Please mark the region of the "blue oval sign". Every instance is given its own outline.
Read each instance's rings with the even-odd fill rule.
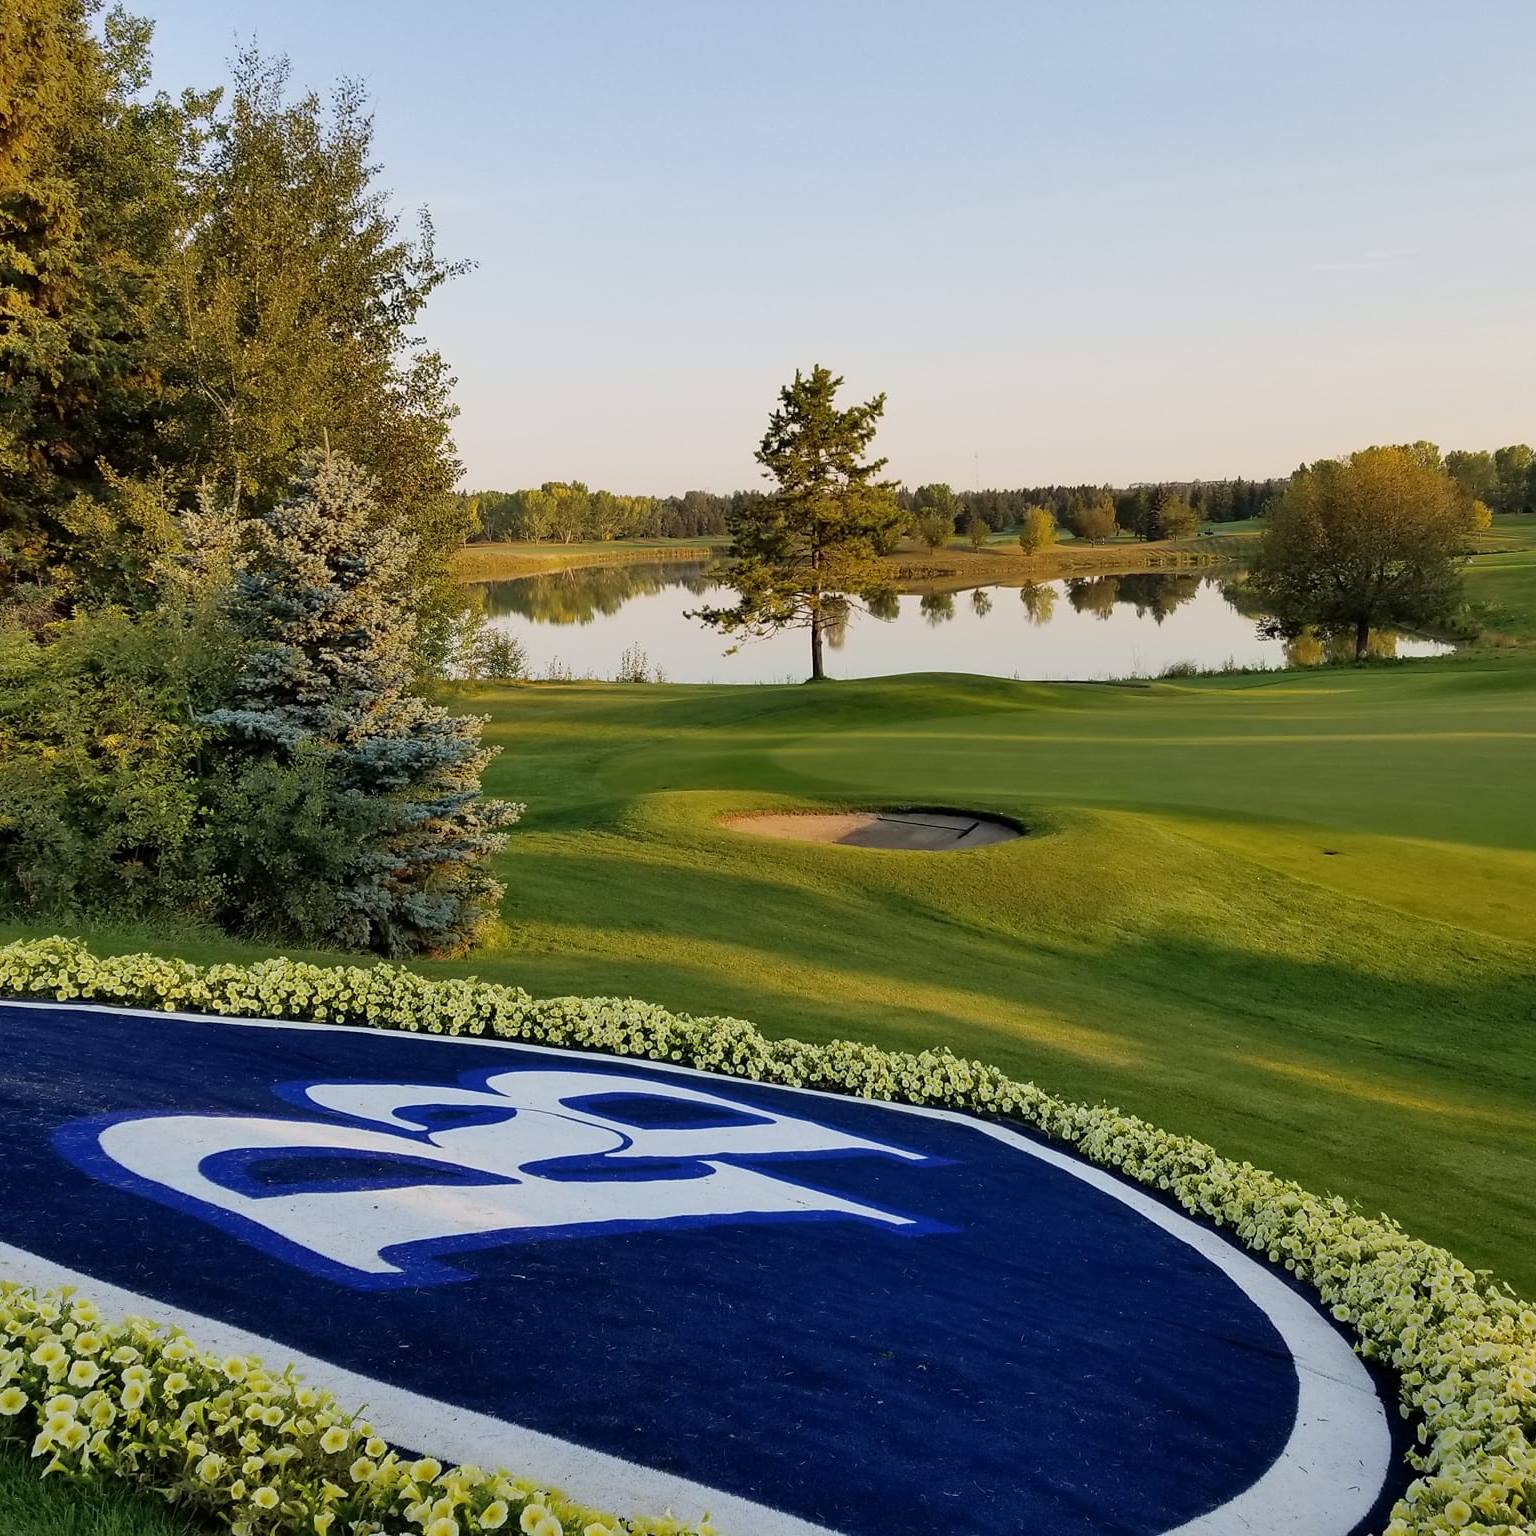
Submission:
[[[0,1089],[7,1155],[0,1166],[0,1276],[46,1283],[73,1278],[105,1301],[180,1322],[202,1340],[301,1363],[412,1450],[510,1467],[612,1508],[713,1515],[726,1536],[875,1536],[895,1530],[1354,1536],[1388,1503],[1394,1451],[1378,1386],[1315,1304],[1283,1277],[1144,1191],[1008,1128],[950,1114],[777,1088],[633,1061],[491,1042],[49,1005],[0,1005],[9,1069]]]

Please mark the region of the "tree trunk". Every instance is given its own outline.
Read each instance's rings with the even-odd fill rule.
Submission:
[[[1362,661],[1368,656],[1369,632],[1369,620],[1365,617],[1358,617],[1356,623],[1355,646],[1355,660]]]
[[[812,680],[824,680],[822,621],[819,605],[813,610],[810,629],[811,634]]]

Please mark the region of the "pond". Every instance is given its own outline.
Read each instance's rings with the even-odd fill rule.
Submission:
[[[955,671],[1040,680],[1090,680],[1157,676],[1171,667],[1274,667],[1322,662],[1328,653],[1316,640],[1282,641],[1259,636],[1256,619],[1233,602],[1231,573],[1151,572],[1059,579],[1027,586],[989,585],[953,592],[900,594],[874,613],[856,613],[828,637],[827,670],[832,676],[861,677],[921,671]],[[627,653],[670,682],[799,682],[809,674],[809,639],[801,629],[745,643],[733,654],[725,654],[732,642],[688,617],[689,610],[732,600],[705,561],[672,561],[584,567],[478,586],[494,626],[524,645],[532,677],[615,679]],[[1431,640],[1388,633],[1373,637],[1373,650],[1382,655],[1424,656],[1451,649]]]

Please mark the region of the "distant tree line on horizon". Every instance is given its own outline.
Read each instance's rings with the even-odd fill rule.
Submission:
[[[912,536],[934,547],[967,530],[994,533],[1020,527],[1033,509],[1048,511],[1055,525],[1095,541],[1126,533],[1145,540],[1192,536],[1202,522],[1222,523],[1263,518],[1290,482],[1290,476],[1253,479],[1239,478],[1145,482],[1122,487],[1105,484],[1055,484],[1007,489],[958,490],[942,483],[898,487],[894,495]],[[697,538],[727,534],[733,513],[764,497],[762,491],[742,490],[724,494],[698,490],[667,496],[625,495],[591,488],[579,481],[549,481],[534,489],[458,493],[472,541],[598,542],[631,538]],[[1466,492],[1496,513],[1536,512],[1536,452],[1524,443],[1491,450],[1451,450],[1441,460],[1447,473]]]

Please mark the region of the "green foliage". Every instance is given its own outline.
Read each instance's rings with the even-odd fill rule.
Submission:
[[[1052,546],[1056,540],[1056,522],[1050,511],[1044,507],[1033,506],[1026,509],[1022,517],[1017,541],[1022,552],[1026,554],[1036,553]]]
[[[695,616],[728,634],[763,635],[788,627],[806,627],[811,635],[812,678],[824,677],[823,640],[828,626],[851,602],[888,587],[890,581],[878,553],[902,519],[891,484],[877,478],[887,461],[867,458],[884,408],[884,395],[840,411],[835,396],[843,381],[819,365],[784,388],[756,456],[775,488],[766,498],[736,509],[731,520],[732,558],[725,578],[739,593],[736,607],[700,609]]]
[[[452,716],[411,691],[413,622],[393,600],[413,551],[406,539],[378,530],[371,478],[337,454],[326,454],[307,465],[291,496],[245,526],[247,540],[229,609],[249,648],[227,704],[201,717],[220,732],[236,766],[228,793],[231,807],[248,808],[262,791],[289,808],[304,836],[280,851],[251,846],[237,829],[233,849],[249,849],[231,866],[224,917],[227,923],[271,922],[275,932],[397,953],[461,948],[498,901],[501,891],[484,862],[502,844],[499,829],[515,821],[522,807],[488,802],[479,795],[480,775],[492,754],[480,747],[480,721]],[[287,906],[288,884],[297,879],[311,892],[300,910]],[[281,836],[281,814],[261,821],[262,837]]]
[[[1117,527],[1115,503],[1106,491],[1094,495],[1075,498],[1069,506],[1067,514],[1068,526],[1077,537],[1094,543],[1114,537]]]
[[[1187,499],[1179,495],[1166,496],[1156,510],[1156,537],[1166,540],[1176,540],[1194,537],[1199,530],[1200,518]]]
[[[968,522],[966,531],[968,539],[973,549],[979,550],[985,547],[991,531],[988,524],[981,518],[973,515]]]
[[[1312,625],[1325,633],[1352,633],[1357,659],[1367,656],[1372,628],[1443,623],[1452,618],[1461,604],[1461,555],[1479,518],[1477,503],[1433,460],[1413,446],[1367,448],[1342,461],[1326,460],[1298,470],[1274,509],[1249,574],[1255,598],[1274,616],[1270,629],[1291,636]]]
[[[952,534],[962,511],[962,503],[948,483],[930,483],[917,488],[912,497],[912,511],[918,515],[931,514],[949,519]]]
[[[1536,512],[1536,455],[1527,444],[1515,444],[1498,449],[1493,456],[1497,482],[1492,498],[1482,498],[1497,511],[1509,514]]]
[[[919,513],[914,519],[913,528],[918,539],[931,552],[935,552],[946,545],[954,532],[953,519],[947,514],[936,510]]]
[[[944,1048],[907,1054],[840,1038],[824,1044],[769,1038],[741,1019],[679,1015],[633,999],[563,998],[540,1002],[520,990],[471,980],[433,982],[391,967],[327,969],[279,960],[204,970],[143,954],[101,959],[67,940],[49,939],[0,949],[0,995],[83,997],[142,1006],[519,1040],[665,1060],[747,1079],[951,1109],[1017,1122],[1165,1196],[1292,1274],[1356,1336],[1362,1354],[1395,1372],[1402,1409],[1420,1431],[1406,1458],[1417,1479],[1392,1510],[1390,1536],[1452,1536],[1478,1512],[1489,1531],[1524,1525],[1526,1490],[1536,1487],[1536,1406],[1528,1377],[1536,1345],[1536,1312],[1503,1286],[1397,1226],[1112,1107],[1075,1103]],[[143,1449],[119,1460],[112,1437],[96,1452],[100,1463],[131,1476],[171,1478],[201,1504],[267,1533],[287,1516],[296,1525],[324,1507],[326,1477],[342,1490],[342,1515],[367,1518],[412,1481],[455,1489],[468,1522],[486,1528],[478,1513],[492,1498],[508,1503],[495,1474],[409,1463],[367,1443],[373,1431],[313,1388],[302,1418],[286,1409],[299,1390],[290,1373],[275,1377],[254,1361],[222,1362],[153,1324],[104,1324],[87,1302],[75,1302],[76,1326],[106,1333],[110,1347],[127,1340],[145,1364],[142,1392],[128,1395],[124,1427]],[[188,1425],[252,1420],[247,1404],[281,1403],[273,1438],[294,1447],[268,1474],[276,1495],[266,1511],[233,1491],[225,1458],[196,1476],[205,1447],[190,1447]],[[0,1300],[21,1401],[12,1406],[31,1415],[83,1353],[25,1290]],[[523,1514],[521,1528],[543,1536],[579,1531],[591,1516],[524,1484],[520,1496],[550,1514],[547,1528]],[[84,1435],[68,1445],[68,1414],[38,1442],[61,1472],[78,1472]],[[185,1396],[212,1400],[202,1415],[153,1415],[173,1369],[186,1379]],[[366,1452],[370,1476],[340,1478],[343,1465]],[[100,1352],[120,1370],[115,1347]]]
[[[76,571],[89,552],[76,553],[65,506],[101,491],[104,460],[125,476],[147,473],[165,449],[159,426],[179,393],[167,376],[164,319],[171,263],[184,213],[183,170],[197,115],[207,105],[194,97],[176,107],[165,96],[137,100],[148,75],[148,26],[113,12],[99,41],[91,32],[92,0],[9,0],[0,12],[0,454],[0,601],[22,590],[32,601],[67,608]]]
[[[0,630],[0,905],[42,912],[206,915],[214,890],[202,815],[198,771],[205,734],[192,717],[196,706],[215,692],[228,662],[228,641],[213,621],[172,611],[137,617],[110,608],[57,623],[43,645],[16,628]]]
[[[218,914],[230,931],[251,935],[281,935],[346,944],[356,932],[345,898],[360,848],[382,833],[385,819],[381,807],[361,796],[340,791],[327,749],[312,741],[301,741],[284,760],[275,757],[237,758],[214,769],[206,790],[211,805],[210,836],[212,857],[220,876]]]
[[[187,386],[174,429],[191,476],[213,478],[234,506],[266,510],[283,494],[296,468],[296,454],[328,446],[350,457],[376,477],[375,526],[410,536],[416,549],[410,579],[399,594],[418,618],[418,641],[433,655],[459,602],[448,563],[471,529],[464,504],[452,494],[460,469],[449,437],[451,380],[442,359],[414,336],[427,297],[464,267],[447,264],[436,255],[431,218],[423,211],[415,238],[406,238],[386,193],[375,184],[371,120],[361,87],[345,81],[325,104],[314,92],[288,99],[288,65],[246,49],[236,56],[228,100],[211,121],[189,181],[193,220],[176,265],[175,367]]]
[[[172,521],[207,486],[236,511],[265,509],[283,491],[301,454],[332,444],[378,476],[377,525],[410,535],[417,555],[397,597],[417,618],[418,667],[438,664],[461,599],[449,562],[471,527],[464,503],[451,491],[460,471],[449,436],[451,379],[442,360],[413,334],[426,297],[460,269],[436,257],[429,217],[409,239],[374,179],[371,120],[359,88],[343,84],[327,105],[311,94],[288,100],[286,62],[240,53],[228,95],[147,96],[149,26],[112,12],[99,38],[91,29],[94,0],[13,0],[0,15],[0,372],[0,600],[20,601],[40,622],[102,600],[141,610],[157,601],[149,570],[170,548]]]
[[[548,482],[537,488],[512,491],[484,491],[464,494],[465,515],[472,521],[471,539],[485,541],[538,541],[557,538],[563,543],[653,538],[693,538],[726,533],[733,510],[762,498],[761,491],[739,491],[723,496],[695,490],[679,496],[661,497],[617,494],[604,490],[590,490],[581,482]],[[564,502],[556,516],[555,500]]]

